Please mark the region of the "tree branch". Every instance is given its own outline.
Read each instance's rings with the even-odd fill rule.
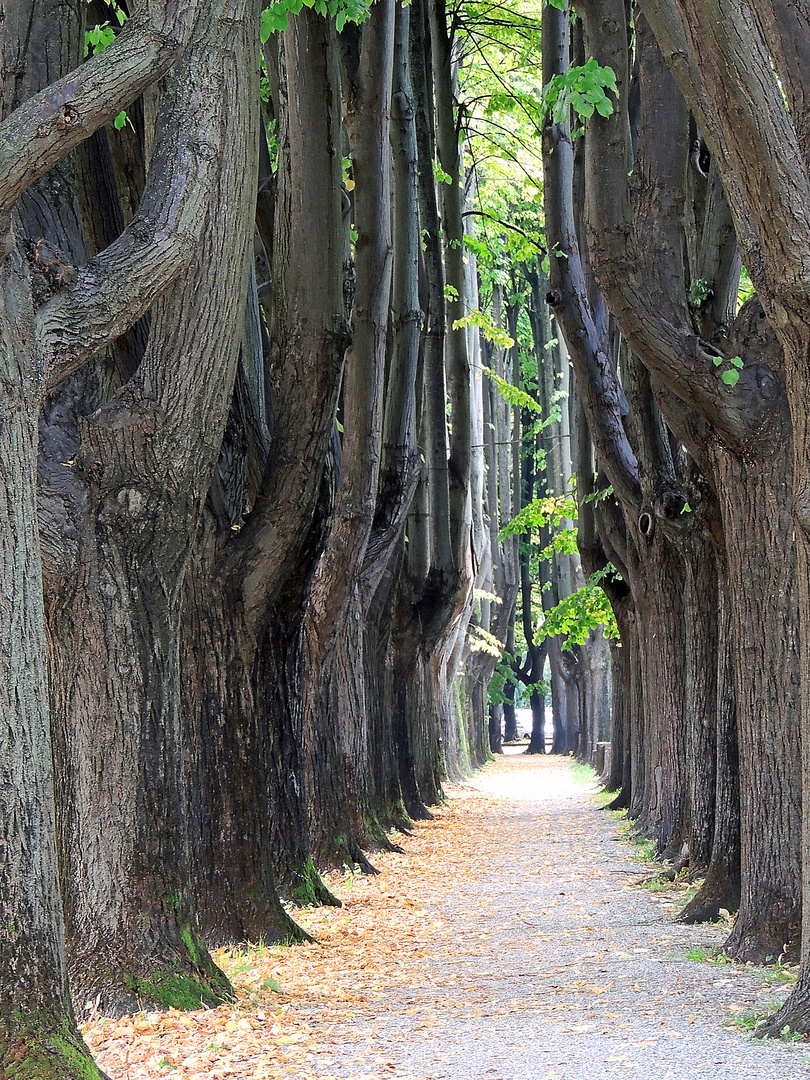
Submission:
[[[703,74],[703,84],[717,119],[722,118],[727,162],[724,172],[731,169],[743,190],[757,195],[748,204],[767,258],[760,284],[771,285],[766,291],[785,297],[793,289],[793,302],[805,308],[810,287],[810,217],[810,180],[762,32],[748,5],[737,0],[676,0],[691,54]]]
[[[696,334],[686,303],[683,258],[683,220],[675,221],[678,200],[683,197],[683,177],[678,174],[678,153],[661,146],[658,131],[678,111],[672,98],[679,92],[647,44],[640,54],[646,100],[643,111],[642,144],[634,171],[641,194],[636,198],[641,210],[639,221],[630,200],[627,160],[627,42],[624,0],[584,0],[581,7],[587,52],[617,73],[618,103],[610,117],[593,116],[587,123],[586,140],[587,227],[591,254],[598,282],[626,341],[662,383],[689,403],[724,439],[733,444],[751,435],[757,420],[751,409],[751,392],[756,390],[755,372],[743,372],[734,392],[721,381],[714,361],[719,351]],[[687,129],[669,131],[668,143],[680,141],[681,173],[685,167]],[[674,203],[669,209],[669,237],[658,237],[662,200]],[[644,216],[650,213],[657,219],[653,229],[644,225]],[[650,211],[643,209],[657,187]],[[686,112],[680,118],[686,128]],[[652,248],[652,260],[644,256]]]
[[[141,203],[130,225],[115,242],[75,272],[75,281],[61,288],[37,310],[35,323],[37,352],[47,386],[54,385],[74,371],[146,313],[163,291],[191,264],[205,222],[213,178],[217,168],[224,126],[219,122],[223,102],[209,89],[205,70],[195,61],[183,59],[163,98],[157,124],[152,161]]]
[[[798,4],[793,0],[758,0],[752,7],[778,76],[789,102],[790,113],[804,159],[807,163],[810,149],[810,12],[806,4]]]
[[[573,210],[573,150],[568,123],[555,124],[546,116],[543,131],[546,230],[550,253],[550,289],[548,298],[562,328],[575,370],[583,406],[586,411],[596,451],[620,499],[629,506],[640,500],[638,466],[623,426],[624,399],[605,337],[598,333],[588,295],[588,286],[583,269]],[[567,71],[569,59],[567,14],[547,5],[543,15],[543,79],[546,84],[557,73]]]
[[[143,0],[109,47],[25,102],[0,124],[0,253],[4,258],[11,249],[10,211],[21,193],[97,129],[110,121],[172,66],[188,39],[195,17],[198,0]]]

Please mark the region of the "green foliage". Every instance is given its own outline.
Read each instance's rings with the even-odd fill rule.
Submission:
[[[742,359],[738,356],[728,358],[720,357],[714,357],[713,360],[714,365],[719,368],[725,364],[730,366],[724,368],[720,374],[722,381],[730,387],[734,387],[738,381],[740,376],[740,371],[744,365]]]
[[[315,10],[318,15],[335,17],[337,30],[341,31],[347,22],[361,23],[368,17],[370,5],[366,0],[275,0],[261,12],[261,42],[266,42],[272,33],[287,30],[289,15],[299,13],[304,6]]]
[[[438,161],[434,160],[433,163],[433,170],[434,178],[437,182],[441,182],[451,186],[452,183],[452,177],[447,173],[443,169]]]
[[[692,305],[696,308],[700,308],[711,295],[713,291],[707,280],[701,278],[693,281],[690,286],[689,293],[689,298]]]
[[[554,123],[561,124],[567,122],[569,106],[581,120],[589,118],[596,112],[605,118],[613,113],[613,104],[606,91],[616,92],[616,75],[610,67],[601,67],[592,56],[584,65],[572,66],[567,72],[555,75],[542,90],[542,108],[551,115]]]
[[[514,659],[511,653],[505,650],[501,653],[488,685],[488,704],[502,704],[508,700],[505,690],[507,685],[514,685],[515,680],[511,665]]]
[[[501,537],[527,533],[533,528],[540,529],[549,526],[558,526],[565,520],[575,519],[577,515],[577,505],[571,494],[561,496],[548,496],[530,501],[501,531]]]
[[[115,32],[108,22],[103,24],[97,24],[93,27],[85,31],[85,55],[95,54],[105,48],[115,40]]]
[[[592,503],[597,504],[612,496],[614,492],[612,486],[608,485],[606,487],[593,492],[583,498],[583,504],[587,504]]]
[[[488,367],[484,366],[482,370],[494,383],[505,400],[511,405],[537,413],[542,413],[542,408],[532,396],[524,390],[508,382]]]
[[[743,266],[741,270],[740,281],[738,290],[737,305],[738,310],[744,303],[753,298],[756,292],[747,269]]]
[[[617,639],[619,635],[613,611],[600,583],[608,574],[615,574],[615,568],[610,564],[605,569],[592,575],[586,584],[563,599],[553,608],[546,612],[540,631],[543,637],[565,636],[564,648],[586,641],[591,630],[602,624],[607,637]]]
[[[500,657],[502,650],[502,645],[499,639],[488,631],[479,626],[472,626],[468,634],[467,642],[470,652],[477,653],[483,653],[495,657]]]
[[[108,21],[102,24],[97,24],[85,31],[85,42],[84,53],[85,57],[96,54],[108,46],[115,40],[116,31]],[[111,10],[120,28],[128,18],[126,12],[113,0],[106,0],[107,7]],[[115,129],[120,130],[128,123],[132,126],[125,110],[117,114],[113,122]]]
[[[508,334],[495,324],[487,313],[473,307],[464,317],[452,322],[452,329],[456,330],[470,326],[479,327],[484,338],[503,348],[508,349],[514,345],[514,341]],[[488,369],[485,369],[491,378],[495,374]]]
[[[709,963],[717,965],[724,965],[732,962],[726,955],[715,950],[708,950],[698,946],[686,953],[686,958],[696,962]]]

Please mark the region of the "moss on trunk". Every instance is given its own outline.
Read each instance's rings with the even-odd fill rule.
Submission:
[[[89,1050],[68,1020],[64,1020],[56,1026],[28,1024],[13,1032],[0,1032],[0,1080],[108,1080],[107,1076],[95,1064]]]

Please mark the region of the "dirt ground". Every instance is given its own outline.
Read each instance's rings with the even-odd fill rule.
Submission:
[[[277,1078],[440,1080],[588,1080],[616,1076],[662,1080],[742,1080],[795,1080],[810,1076],[810,1044],[753,1041],[748,1029],[754,1017],[783,1000],[788,988],[763,969],[689,959],[709,955],[728,930],[722,926],[678,927],[670,919],[682,898],[677,889],[654,893],[637,885],[651,871],[635,860],[638,851],[620,837],[619,821],[599,808],[588,786],[574,778],[567,759],[511,754],[497,760],[464,784],[448,785],[449,802],[400,841],[407,853],[376,855],[379,877],[331,875],[328,884],[345,902],[341,909],[294,909],[294,914],[319,943],[289,948],[253,946],[216,954],[239,990],[236,1004],[195,1013],[143,1014],[117,1021],[96,1017],[83,1031],[111,1080],[269,1080]]]

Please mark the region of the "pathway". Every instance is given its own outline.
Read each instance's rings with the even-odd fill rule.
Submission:
[[[723,940],[721,927],[677,927],[670,922],[666,899],[636,886],[645,870],[630,859],[634,849],[617,838],[616,820],[601,812],[562,759],[519,756],[501,758],[465,784],[452,786],[450,803],[403,841],[407,855],[378,855],[379,878],[333,877],[329,882],[343,896],[345,907],[295,913],[322,944],[285,949],[252,950],[225,957],[241,996],[235,1007],[190,1015],[149,1015],[86,1029],[98,1058],[114,1080],[147,1080],[160,1076],[181,1080],[273,1080],[284,1077],[348,1080],[593,1080],[614,1076],[661,1080],[796,1080],[810,1076],[810,1044],[755,1043],[733,1021],[785,996],[764,986],[762,969],[698,963],[684,956],[698,945],[707,950]]]

